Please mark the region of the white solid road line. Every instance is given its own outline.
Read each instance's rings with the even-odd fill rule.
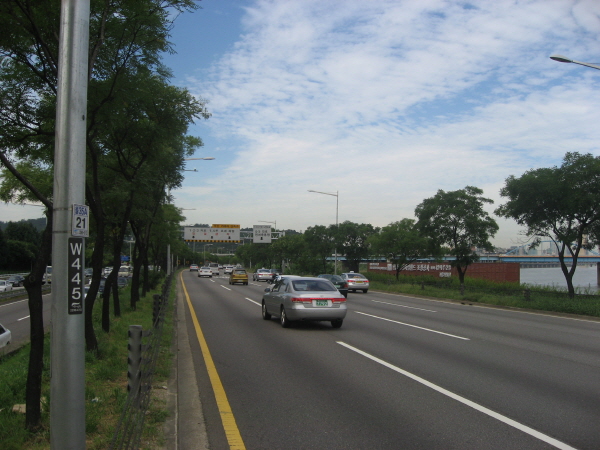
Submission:
[[[437,312],[437,311],[414,307],[387,302],[375,300],[370,300],[373,302],[385,304],[394,306],[406,308],[419,310],[429,312]]]
[[[357,348],[347,344],[341,341],[337,341],[337,343],[371,360],[391,369],[428,387],[461,403],[487,415],[551,445],[562,450],[576,450],[575,448],[522,424],[458,395],[424,379],[365,352]]]
[[[381,320],[387,321],[403,325],[419,329],[435,333],[445,335],[450,337],[459,339],[464,340],[469,340],[471,339],[439,331],[413,325],[381,317],[361,312],[357,311],[353,311],[359,314],[375,318]]]

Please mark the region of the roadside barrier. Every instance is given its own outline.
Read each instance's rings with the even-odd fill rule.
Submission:
[[[132,449],[138,449],[151,396],[153,376],[158,358],[164,325],[166,311],[168,306],[173,275],[169,275],[166,279],[162,291],[162,295],[154,295],[153,302],[153,329],[144,331],[140,325],[133,325],[129,326],[128,349],[128,397],[126,401],[115,431],[110,448],[111,450]]]
[[[13,289],[9,291],[5,292],[0,292],[0,301],[11,299],[18,297],[28,297],[27,291],[23,288],[24,289]],[[42,293],[45,294],[49,293],[51,290],[51,285],[42,285]]]

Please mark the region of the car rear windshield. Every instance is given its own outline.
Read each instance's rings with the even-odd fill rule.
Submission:
[[[348,278],[364,278],[362,279],[367,278],[364,275],[356,273],[352,273],[354,274],[347,274]]]
[[[292,282],[294,290],[299,292],[304,291],[337,291],[337,289],[330,283],[324,280],[293,280]]]
[[[237,274],[246,274],[246,271],[244,270],[235,270],[234,273]]]

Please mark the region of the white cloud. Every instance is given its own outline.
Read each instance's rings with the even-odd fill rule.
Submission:
[[[597,38],[600,27],[598,2],[592,1],[402,1],[260,1],[248,7],[243,23],[245,29],[234,49],[203,75],[191,89],[209,99],[213,116],[206,124],[222,149],[233,136],[236,150],[218,155],[228,166],[222,173],[198,183],[210,196],[202,196],[202,211],[189,215],[190,221],[252,225],[258,220],[277,220],[279,227],[301,229],[311,225],[334,223],[335,199],[308,193],[306,189],[339,192],[339,219],[381,225],[412,216],[416,205],[439,189],[452,190],[475,184],[499,205],[499,190],[506,176],[520,174],[530,168],[558,164],[566,151],[598,152],[599,132],[600,74],[590,69],[552,62],[547,56],[560,52],[584,60],[598,51]],[[497,244],[510,245],[518,237],[515,223],[501,221]],[[191,179],[177,195],[182,208],[198,200]]]
[[[600,72],[579,66],[554,62],[547,57],[557,52],[581,61],[599,62],[600,3],[595,0],[464,0],[302,0],[257,0],[245,3],[241,34],[234,45],[220,45],[228,51],[210,67],[201,67],[189,44],[179,56],[185,67],[185,81],[191,91],[208,100],[213,117],[193,130],[208,143],[201,156],[215,156],[218,160],[193,164],[200,171],[187,177],[183,188],[174,192],[178,206],[187,209],[188,223],[237,223],[249,227],[260,220],[277,221],[278,227],[302,230],[311,225],[335,223],[335,198],[311,193],[307,189],[339,193],[339,221],[369,222],[379,227],[413,214],[415,206],[441,189],[452,190],[475,184],[496,202],[490,212],[503,201],[498,194],[506,177],[534,168],[556,165],[567,151],[600,153]],[[40,208],[0,204],[2,220],[42,217]],[[521,238],[514,222],[498,219],[501,228],[495,243],[507,246]],[[186,24],[185,43],[212,11],[208,6]],[[225,3],[218,3],[217,15],[228,16]]]

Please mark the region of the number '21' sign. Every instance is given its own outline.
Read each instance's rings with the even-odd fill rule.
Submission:
[[[81,205],[73,204],[72,213],[73,211],[72,220],[72,231],[70,235],[80,237],[89,237],[89,207],[86,205]]]
[[[84,270],[84,240],[81,238],[74,238],[72,237],[68,239],[68,314],[83,314],[84,289],[85,281],[83,270]]]

